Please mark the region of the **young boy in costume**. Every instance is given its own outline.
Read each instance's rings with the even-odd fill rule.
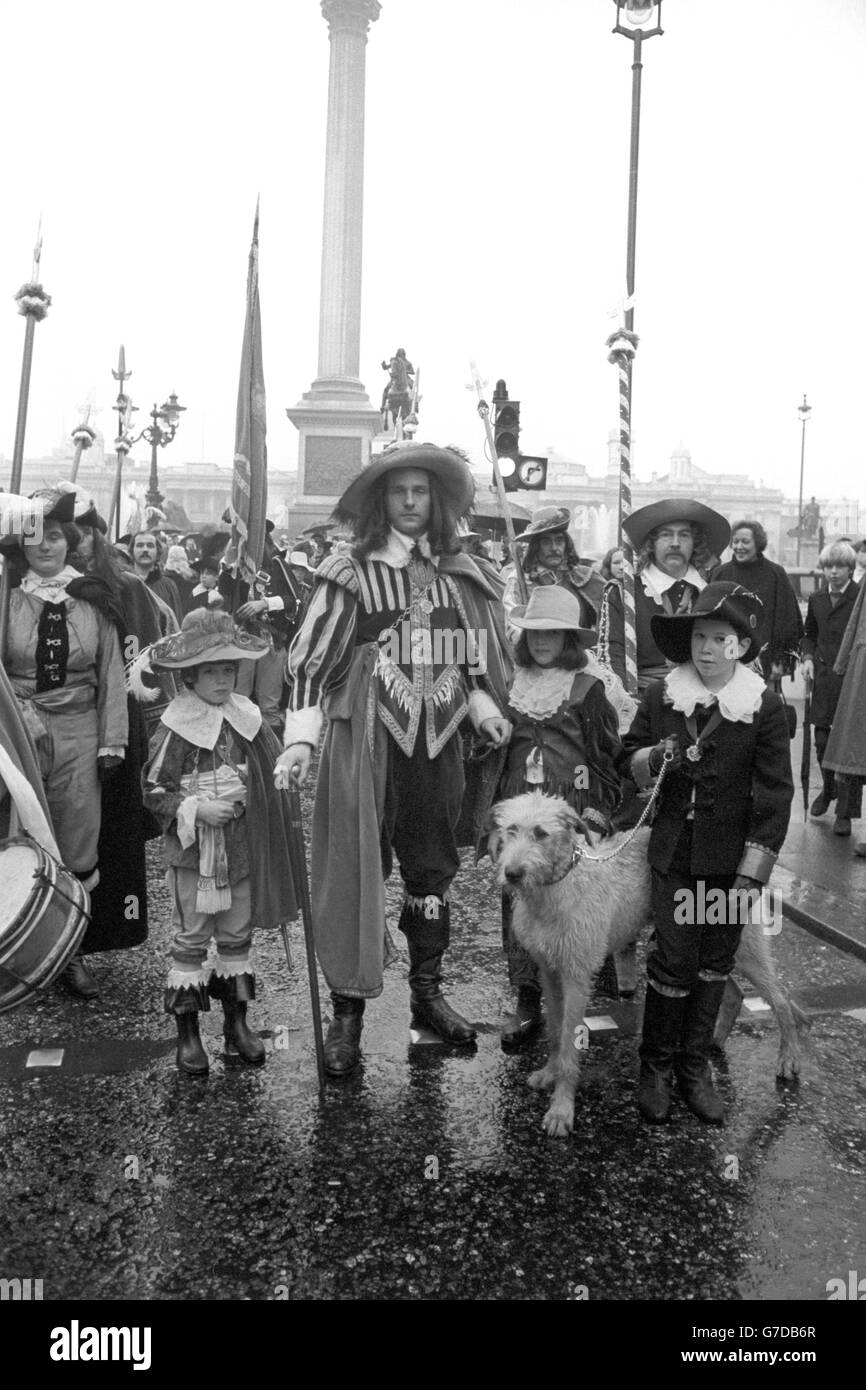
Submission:
[[[167,879],[173,902],[171,960],[164,1009],[176,1017],[179,1041],[176,1065],[190,1075],[206,1074],[209,1063],[198,1030],[198,1012],[209,1009],[208,994],[222,1001],[225,1017],[224,1034],[228,1050],[254,1066],[264,1062],[264,1046],[246,1022],[247,1003],[255,997],[255,980],[250,954],[253,928],[274,926],[298,913],[289,864],[289,822],[286,801],[273,787],[273,768],[280,746],[254,703],[235,693],[239,660],[259,660],[268,649],[267,640],[238,629],[229,614],[197,608],[185,617],[180,632],[153,645],[144,656],[146,668],[179,672],[184,688],[167,706],[150,746],[150,758],[143,775],[145,803],[163,825]],[[213,966],[206,960],[211,939],[217,950]]]
[[[708,1059],[716,1019],[742,930],[743,889],[754,899],[767,882],[787,832],[793,792],[788,726],[782,701],[748,665],[757,656],[761,600],[738,584],[718,581],[704,587],[689,614],[652,617],[652,636],[663,656],[676,664],[665,679],[651,682],[624,742],[620,766],[642,787],[655,779],[668,759],[647,852],[652,874],[654,933],[647,962],[648,979],[640,1054],[639,1108],[647,1122],[664,1122],[669,1116],[673,1071],[686,1104],[705,1123],[722,1124],[724,1104],[713,1086]],[[706,900],[712,890],[721,890],[729,907],[719,922],[683,909]]]

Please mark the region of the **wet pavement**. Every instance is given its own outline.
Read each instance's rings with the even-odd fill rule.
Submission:
[[[97,1002],[76,1002],[55,986],[0,1020],[0,1178],[5,1195],[0,1234],[3,1276],[43,1280],[44,1299],[251,1300],[369,1299],[826,1300],[828,1281],[866,1267],[862,1245],[866,1222],[866,965],[788,923],[773,943],[781,976],[811,1017],[800,1084],[775,1082],[778,1029],[754,998],[737,1024],[718,1071],[731,1118],[721,1130],[703,1126],[678,1103],[670,1126],[650,1128],[638,1122],[635,1106],[638,1005],[597,995],[588,1010],[593,1026],[570,1140],[550,1140],[540,1130],[545,1100],[525,1084],[544,1047],[508,1057],[499,1046],[498,1025],[510,999],[499,942],[498,898],[488,867],[465,864],[454,886],[454,942],[448,963],[452,1003],[481,1026],[477,1048],[461,1052],[410,1039],[404,941],[380,999],[367,1007],[362,1068],[318,1095],[301,929],[292,927],[293,974],[276,933],[259,937],[259,995],[249,1014],[271,1049],[264,1069],[251,1069],[223,1054],[219,1010],[202,1018],[212,1069],[207,1079],[181,1078],[174,1067],[173,1022],[160,1013],[166,935],[159,911],[166,899],[152,849],[153,918],[150,941],[136,951],[92,957],[103,993]],[[37,1049],[63,1050],[60,1065],[27,1067]],[[392,926],[399,906],[397,889],[389,890]]]

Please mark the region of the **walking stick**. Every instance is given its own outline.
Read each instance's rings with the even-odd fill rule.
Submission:
[[[291,834],[289,839],[291,868],[299,894],[307,960],[318,1078],[320,1094],[324,1094],[325,1084],[324,1053],[322,1032],[321,1011],[312,923],[312,913],[304,843],[300,796],[297,785],[291,782],[287,790],[289,801]],[[281,927],[290,970],[292,965],[287,926],[283,923]]]

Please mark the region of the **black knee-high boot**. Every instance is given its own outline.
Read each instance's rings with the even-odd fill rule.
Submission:
[[[178,1045],[176,1059],[178,1069],[187,1074],[196,1076],[207,1074],[209,1068],[208,1059],[200,1038],[198,1023],[198,1012],[210,1010],[206,985],[199,984],[186,986],[166,988],[164,1001],[165,1011],[174,1015],[178,1034]]]
[[[679,1088],[689,1108],[704,1122],[719,1125],[724,1122],[724,1103],[712,1085],[712,1076],[708,1059],[717,1017],[725,990],[726,980],[707,981],[697,979],[688,997],[683,1023],[680,1047],[675,1063],[675,1067]]]
[[[420,905],[404,903],[398,926],[407,935],[410,963],[409,981],[411,992],[412,1021],[417,1026],[429,1026],[446,1041],[458,1044],[470,1044],[477,1036],[474,1028],[448,1004],[441,991],[442,959],[450,939],[450,912],[448,904],[429,894]]]
[[[641,1062],[638,1097],[639,1109],[644,1119],[651,1123],[662,1123],[668,1119],[671,1102],[671,1084],[673,1068],[679,1045],[688,996],[674,997],[662,994],[648,982],[645,1000],[641,1041],[639,1052]]]
[[[212,975],[210,983],[210,995],[222,1002],[224,1014],[224,1038],[229,1054],[237,1053],[246,1062],[252,1065],[262,1065],[265,1060],[265,1047],[258,1035],[249,1028],[246,1019],[247,1003],[255,999],[255,976],[251,973],[226,977]]]

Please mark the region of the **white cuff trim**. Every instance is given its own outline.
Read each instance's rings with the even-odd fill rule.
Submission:
[[[468,711],[475,731],[479,732],[483,723],[489,719],[502,717],[501,711],[492,697],[485,691],[476,689],[470,693],[468,703]]]
[[[280,612],[284,611],[284,601],[282,597],[278,596],[272,596],[267,598],[267,612]]]
[[[296,743],[308,743],[314,750],[317,748],[324,720],[321,709],[317,706],[310,706],[300,710],[287,710],[283,741],[283,747],[287,748]]]

